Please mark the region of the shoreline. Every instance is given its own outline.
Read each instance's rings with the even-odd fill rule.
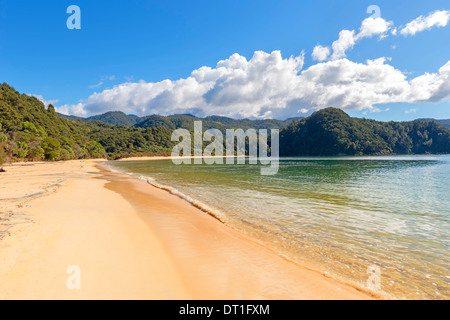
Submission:
[[[281,156],[278,158],[306,158],[304,159],[313,158],[318,158],[316,159],[325,158],[349,158],[347,157],[356,158],[360,158],[362,159],[370,157],[376,158],[389,157],[409,157],[418,156],[416,157],[425,156],[439,156],[450,155],[445,153],[437,153],[429,154],[426,153],[422,154],[377,154],[355,155],[323,155],[319,156],[315,155],[295,156]],[[170,160],[173,158],[170,156],[144,156],[140,157],[139,156],[133,157],[122,158],[115,160],[108,160],[114,162],[137,161],[142,161],[165,160]],[[179,157],[179,159],[185,159],[208,158],[236,158],[239,156],[206,156],[195,156],[187,156]],[[246,155],[241,157],[249,158],[250,156]]]
[[[101,161],[72,161],[64,163],[47,163],[24,167],[17,167],[1,178],[8,176],[10,199],[14,199],[14,193],[20,193],[20,189],[34,181],[42,186],[55,186],[42,196],[30,200],[25,203],[9,200],[11,216],[25,217],[30,223],[12,225],[0,243],[0,299],[205,299],[209,300],[222,299],[374,299],[372,295],[289,261],[245,235],[227,226],[181,199],[135,178],[108,170],[109,166]],[[65,286],[67,278],[66,268],[71,265],[79,265],[82,273],[82,290],[68,290]],[[40,189],[32,183],[25,195]],[[27,175],[25,171],[32,168],[34,173]],[[24,176],[18,182],[17,176]]]
[[[133,157],[123,158],[115,160],[111,160],[114,161],[120,162],[129,161],[143,161],[164,160],[170,160],[173,158],[170,156],[143,156],[141,157]],[[196,156],[193,155],[189,156],[183,156],[176,158],[179,159],[194,159],[203,158],[201,159],[208,158],[206,159],[222,158],[226,159],[227,158],[234,158],[243,157],[248,158],[249,156],[248,155],[240,156],[229,156],[225,155],[221,156]]]

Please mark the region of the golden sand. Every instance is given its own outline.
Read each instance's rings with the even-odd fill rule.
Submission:
[[[6,167],[7,172],[0,175],[0,299],[371,299],[369,295],[352,287],[288,261],[252,239],[227,226],[181,199],[144,182],[125,175],[111,172],[99,161],[70,161],[69,162],[22,164]],[[67,283],[72,276],[70,266],[78,267],[80,289],[74,289]]]

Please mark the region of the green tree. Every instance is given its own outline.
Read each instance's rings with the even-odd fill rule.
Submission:
[[[55,114],[56,112],[55,108],[51,103],[48,107],[48,109],[47,109],[50,113]]]
[[[95,141],[89,141],[87,145],[87,149],[91,156],[91,158],[103,158],[105,157],[105,153],[103,148],[101,144]]]
[[[4,145],[3,143],[0,143],[0,172],[4,172],[4,170],[2,166],[5,163],[7,156]]]
[[[2,125],[0,122],[0,143],[3,143],[8,141],[8,138],[5,133],[2,132]]]
[[[71,160],[75,158],[74,152],[72,148],[70,146],[66,145],[64,145],[61,150],[61,160]]]
[[[20,158],[25,158],[28,154],[28,147],[27,143],[20,141],[17,142],[18,149],[17,156]]]
[[[24,121],[26,122],[23,122],[23,131],[27,133],[38,133],[38,130],[34,124],[28,121]]]
[[[45,152],[42,147],[38,146],[34,146],[36,147],[31,148],[29,155],[33,160],[43,160],[45,157]]]
[[[61,155],[61,145],[59,141],[54,138],[49,137],[47,138],[46,138],[42,141],[41,146],[44,151],[45,159],[53,161],[58,160],[60,159]]]

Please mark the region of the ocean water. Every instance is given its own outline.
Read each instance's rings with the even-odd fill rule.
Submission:
[[[203,207],[231,226],[254,237],[290,259],[361,288],[368,288],[390,298],[405,299],[450,299],[450,293],[450,155],[426,155],[420,156],[330,157],[281,158],[278,174],[271,176],[260,176],[260,165],[175,165],[169,160],[129,162],[109,162],[116,169],[141,177],[145,177],[158,186],[168,186],[171,191]]]

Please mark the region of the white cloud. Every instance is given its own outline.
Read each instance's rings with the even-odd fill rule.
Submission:
[[[85,100],[75,105],[65,105],[57,108],[57,112],[82,116],[103,113],[109,111],[121,111],[138,115],[191,113],[198,116],[211,115],[221,115],[233,117],[282,118],[303,114],[319,109],[332,106],[348,110],[364,110],[368,112],[378,112],[390,110],[377,108],[378,104],[402,102],[410,103],[425,102],[437,102],[450,99],[450,61],[439,69],[438,73],[426,73],[408,81],[406,74],[389,64],[391,59],[384,57],[359,63],[348,60],[345,54],[358,42],[366,38],[377,37],[382,40],[391,29],[391,34],[404,33],[412,34],[433,26],[444,25],[448,20],[445,14],[435,12],[426,18],[420,17],[401,29],[393,28],[393,23],[380,18],[368,18],[363,21],[358,31],[342,30],[339,34],[339,38],[329,48],[317,44],[312,53],[312,58],[319,62],[302,71],[305,54],[283,58],[280,51],[269,53],[257,50],[250,60],[236,53],[226,59],[219,61],[215,67],[202,67],[193,71],[189,77],[176,80],[165,80],[158,82],[148,82],[144,81],[124,83],[91,95]],[[114,79],[102,77],[100,85],[105,81]]]
[[[411,80],[411,90],[407,99],[416,102],[438,102],[450,99],[450,60],[445,65],[440,68],[438,73],[426,73],[422,75]]]
[[[445,27],[450,19],[450,11],[446,10],[440,11],[439,10],[432,13],[425,17],[422,15],[410,22],[404,27],[399,31],[403,36],[407,36],[414,35],[419,32],[421,32],[425,30],[429,30],[434,27]]]
[[[300,108],[302,109],[298,110],[298,113],[305,114],[309,112],[309,110],[305,108]]]
[[[382,18],[373,18],[369,17],[362,22],[359,33],[356,37],[356,41],[365,38],[369,38],[377,35],[381,38],[384,38],[389,29],[392,27],[393,23],[385,20]]]
[[[134,113],[138,115],[183,113],[188,112],[200,115],[207,114],[218,114],[247,117],[265,117],[263,108],[282,108],[286,103],[291,91],[296,89],[295,82],[299,72],[303,66],[303,53],[297,57],[283,58],[278,50],[268,54],[258,50],[248,62],[245,57],[235,54],[228,59],[219,61],[216,68],[202,67],[193,71],[189,77],[175,81],[167,80],[155,83],[150,83],[143,81],[132,83],[125,83],[92,95],[83,104],[83,109],[65,106],[64,110],[70,112],[77,112],[77,115],[96,114],[108,111],[120,110],[127,113]]]
[[[359,41],[365,38],[370,38],[374,36],[379,36],[379,40],[380,39],[386,38],[388,30],[392,27],[393,23],[387,21],[382,18],[372,18],[370,17],[365,19],[362,23],[358,33],[356,34],[355,30],[342,30],[339,34],[339,39],[332,43],[333,53],[330,59],[334,60],[338,59],[345,58],[348,50],[352,49],[355,44]]]
[[[381,58],[374,60],[369,60],[364,64],[343,59],[315,65],[304,71],[300,77],[306,79],[307,87],[312,89],[308,92],[303,97],[309,105],[321,108],[328,106],[336,106],[346,109],[373,109],[376,104],[403,102],[413,103],[422,102],[437,102],[450,99],[450,61],[440,68],[438,73],[427,73],[408,81],[404,73],[385,63],[387,58]]]
[[[404,111],[405,114],[410,114],[418,112],[417,111],[417,109],[416,108],[412,108]]]
[[[332,45],[333,51],[333,55],[332,53],[331,59],[335,60],[336,59],[340,59],[346,57],[346,51],[352,48],[355,44],[356,43],[355,38],[355,31],[353,30],[351,31],[347,30],[342,30],[339,34],[339,36],[338,40],[334,41]]]
[[[320,45],[318,45],[313,49],[312,58],[315,60],[320,62],[325,60],[328,59],[328,58],[330,54],[330,48],[328,47],[324,47]]]
[[[79,103],[75,105],[66,105],[55,107],[56,112],[66,115],[73,115],[81,117],[84,117],[88,115],[87,112],[83,103]]]
[[[303,63],[303,54],[296,57],[283,58],[278,50],[268,54],[258,50],[250,60],[237,54],[219,62],[215,68],[203,67],[193,71],[189,77],[173,81],[169,80],[154,83],[142,81],[131,83],[125,83],[92,95],[83,102],[73,106],[66,105],[57,108],[58,112],[83,116],[102,113],[108,111],[121,111],[138,115],[190,113],[198,116],[211,115],[221,115],[234,117],[277,118],[284,118],[331,106],[337,107],[347,110],[365,110],[369,112],[381,112],[375,105],[399,102],[437,102],[450,98],[450,61],[439,69],[439,73],[427,73],[411,80],[401,71],[388,64],[389,59],[385,57],[361,63],[353,62],[347,59],[332,60],[315,64],[302,71]]]
[[[359,110],[366,109],[373,110],[375,104],[401,101],[408,90],[408,82],[405,75],[400,71],[385,63],[386,57],[374,60],[369,60],[365,63],[358,63],[343,59],[331,61],[314,65],[303,72],[300,76],[301,87],[303,88],[301,99],[302,103],[318,109],[330,106],[336,106],[345,109],[355,109]]]

